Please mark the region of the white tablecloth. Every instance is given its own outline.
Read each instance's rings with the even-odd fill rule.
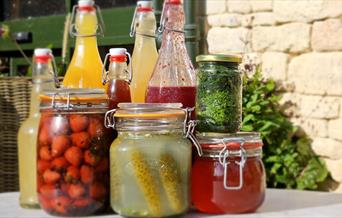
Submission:
[[[268,189],[266,195],[266,200],[261,208],[257,212],[252,214],[232,215],[209,215],[192,212],[182,217],[188,218],[208,218],[243,217],[297,217],[308,217],[312,218],[317,217],[342,217],[342,194],[303,191],[289,190],[284,190]],[[10,193],[0,193],[0,217],[13,218],[41,218],[52,217],[41,210],[33,210],[21,208],[18,203],[18,198],[19,194],[15,192]],[[108,218],[118,218],[121,216],[115,215],[103,215],[95,217]]]

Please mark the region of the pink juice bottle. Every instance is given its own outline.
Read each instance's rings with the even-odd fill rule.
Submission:
[[[184,107],[195,107],[196,91],[196,77],[194,69],[186,49],[185,43],[184,26],[185,20],[183,6],[180,0],[165,0],[159,31],[163,31],[162,45],[161,46],[158,59],[148,86],[146,97],[146,102],[151,103],[182,103]]]

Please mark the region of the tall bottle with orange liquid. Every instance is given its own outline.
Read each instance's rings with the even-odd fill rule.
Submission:
[[[73,15],[76,14],[71,20],[75,17],[75,24],[70,25],[70,34],[77,37],[73,55],[63,81],[63,87],[74,88],[104,88],[101,79],[101,72],[103,65],[102,61],[100,57],[97,45],[97,29],[103,30],[103,22],[100,14],[98,12],[101,23],[99,26],[96,13],[100,9],[94,5],[94,0],[79,0],[77,6],[74,6]]]
[[[155,38],[156,24],[156,19],[153,10],[152,1],[138,1],[136,11],[133,18],[130,35],[131,37],[136,36],[134,49],[132,57],[132,65],[134,76],[131,85],[130,84],[132,98],[132,102],[137,103],[145,103],[145,97],[148,84],[158,57]]]
[[[37,183],[36,172],[37,166],[36,162],[37,138],[40,117],[39,106],[39,95],[43,89],[53,89],[55,86],[54,76],[56,78],[53,72],[52,65],[52,53],[50,49],[35,49],[33,61],[33,76],[32,83],[33,81],[30,103],[30,111],[28,119],[22,124],[18,132],[18,149],[19,171],[19,175],[20,195],[19,200],[20,206],[27,208],[39,208],[39,205],[37,195]]]

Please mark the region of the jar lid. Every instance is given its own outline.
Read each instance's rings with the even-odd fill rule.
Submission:
[[[222,54],[212,54],[210,55],[198,55],[196,58],[196,62],[224,62],[237,63],[241,63],[242,59],[243,58],[239,55],[229,54],[228,55]]]
[[[41,109],[68,109],[66,110],[77,109],[93,108],[104,109],[108,109],[108,98],[103,89],[72,89],[67,88],[63,89],[44,90],[40,96],[41,103],[40,106]]]
[[[180,103],[142,103],[138,104],[134,103],[119,103],[115,115],[114,113],[114,117],[123,118],[152,118],[150,119],[156,118],[177,117],[181,117],[185,115],[185,111],[182,108],[182,104]]]
[[[260,134],[256,132],[239,132],[237,133],[229,133],[231,134],[223,133],[197,133],[196,135],[198,140],[201,145],[202,149],[206,149],[209,150],[211,149],[220,150],[226,147],[230,150],[237,150],[241,148],[241,143],[243,143],[243,148],[247,150],[250,149],[254,149],[262,147],[263,145],[262,141],[260,137]]]

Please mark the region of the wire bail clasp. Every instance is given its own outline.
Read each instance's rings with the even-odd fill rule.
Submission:
[[[91,37],[101,35],[99,36],[104,36],[105,28],[105,26],[103,18],[100,7],[98,5],[94,5],[97,16],[99,18],[99,22],[97,25],[96,32],[93,34],[80,34],[77,32],[77,28],[75,23],[76,13],[79,7],[78,5],[74,5],[72,10],[71,15],[70,21],[71,23],[69,27],[69,35],[72,37]]]
[[[60,87],[60,83],[58,77],[58,70],[54,55],[51,52],[50,54],[52,65],[52,73],[53,75],[56,88],[59,88]]]
[[[224,167],[224,179],[223,184],[225,189],[228,190],[240,190],[243,186],[244,181],[243,180],[243,171],[247,157],[247,154],[245,149],[244,148],[244,140],[240,140],[240,148],[237,156],[241,158],[241,160],[239,161],[234,161],[233,163],[239,166],[239,185],[237,186],[229,186],[228,181],[227,183],[228,175],[228,166],[231,162],[229,160],[230,154],[231,156],[231,152],[228,148],[226,143],[224,139],[223,138],[222,143],[226,146],[220,151],[219,156],[219,160],[220,164]]]
[[[115,129],[115,119],[114,114],[116,113],[116,109],[111,109],[113,110],[110,110],[105,113],[104,126],[107,128],[111,128]]]
[[[165,29],[166,19],[165,12],[166,0],[165,0],[163,4],[163,7],[160,19],[160,26],[158,27],[158,31],[159,33],[163,33]]]
[[[110,52],[105,55],[104,63],[102,69],[102,84],[104,85],[109,81],[108,77],[109,71],[106,70],[106,66],[108,61],[108,59],[111,55]],[[128,58],[128,60],[130,64],[130,70],[125,69],[125,72],[129,74],[129,79],[127,81],[129,84],[130,85],[132,81],[133,77],[132,60],[131,56],[129,52],[125,51],[125,54]]]
[[[201,157],[203,155],[203,151],[200,144],[198,140],[194,134],[196,125],[197,125],[197,121],[193,120],[191,120],[191,114],[194,110],[194,107],[190,108],[181,109],[185,112],[185,116],[183,128],[183,132],[186,138],[190,139],[190,140],[195,146],[199,156]]]
[[[136,28],[137,26],[136,21],[136,17],[138,5],[135,9],[132,20],[132,23],[131,23],[129,36],[132,38],[134,37],[136,33]]]

